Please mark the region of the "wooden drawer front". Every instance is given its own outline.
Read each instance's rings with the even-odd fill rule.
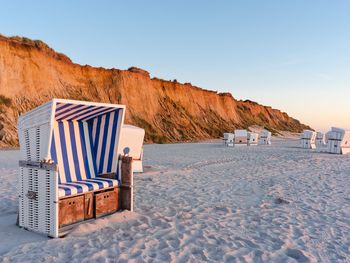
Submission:
[[[74,197],[65,199],[59,201],[59,227],[77,222],[84,220],[84,196],[78,196]]]
[[[85,196],[84,202],[84,218],[85,220],[90,219],[94,217],[94,201],[93,199],[94,195],[91,191],[91,193],[87,193],[83,196]]]
[[[98,193],[95,194],[95,216],[97,217],[117,211],[119,208],[118,202],[119,202],[118,194],[119,194],[119,188],[115,188],[104,192]]]

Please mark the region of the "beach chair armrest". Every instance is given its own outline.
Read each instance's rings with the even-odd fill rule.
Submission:
[[[100,174],[96,177],[111,179],[113,179],[117,180],[117,176],[116,173],[107,173],[103,174]]]
[[[28,161],[20,160],[19,163],[19,167],[28,168],[33,168],[43,170],[58,171],[58,166],[54,163],[47,162],[41,161],[40,162],[36,161]]]

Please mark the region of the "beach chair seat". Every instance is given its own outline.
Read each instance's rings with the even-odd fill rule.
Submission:
[[[119,181],[114,179],[102,178],[100,178],[96,177],[98,178],[89,179],[82,181],[71,182],[58,185],[58,190],[59,198],[69,197],[71,196],[92,192],[103,190],[119,186]]]

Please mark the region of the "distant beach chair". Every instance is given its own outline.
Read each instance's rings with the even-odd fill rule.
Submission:
[[[248,142],[248,134],[247,130],[237,129],[234,134],[234,145],[236,146],[240,146],[244,145],[247,146]]]
[[[315,144],[316,146],[316,150],[319,152],[326,152],[327,150],[327,145],[325,141],[325,135],[321,132],[317,132]]]
[[[350,131],[347,131],[343,129],[339,128],[332,127],[330,132],[327,133],[327,151],[328,153],[339,154],[346,154],[350,153]]]
[[[270,132],[267,130],[262,130],[260,134],[259,141],[259,145],[270,145],[271,143],[271,132]]]
[[[125,106],[110,104],[58,99],[53,99],[47,103],[19,117],[18,128],[21,158],[20,165],[19,200],[19,225],[29,230],[45,234],[52,237],[59,237],[64,231],[65,226],[75,223],[113,213],[121,208],[132,210],[132,162],[131,157],[122,157],[123,163],[121,159],[120,135],[125,113]],[[126,174],[121,177],[121,171]]]
[[[233,147],[234,145],[234,134],[232,133],[224,133],[224,139],[223,137],[224,145],[227,146]]]
[[[315,149],[316,147],[316,132],[308,130],[304,130],[301,136],[301,147],[307,149]]]
[[[121,148],[122,150],[128,149],[128,156],[130,156],[134,159],[132,164],[133,168],[133,172],[140,173],[144,172],[143,171],[143,143],[145,134],[145,130],[141,128],[131,125],[123,125],[122,130],[120,142]]]
[[[252,132],[248,132],[247,141],[248,141],[247,145],[250,146],[254,146],[258,145],[258,139],[259,135],[256,133]]]

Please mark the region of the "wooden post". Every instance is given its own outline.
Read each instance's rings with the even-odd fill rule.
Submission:
[[[132,157],[126,156],[122,156],[121,171],[121,188],[120,186],[121,192],[121,209],[125,209],[131,211],[133,211],[133,178]]]

